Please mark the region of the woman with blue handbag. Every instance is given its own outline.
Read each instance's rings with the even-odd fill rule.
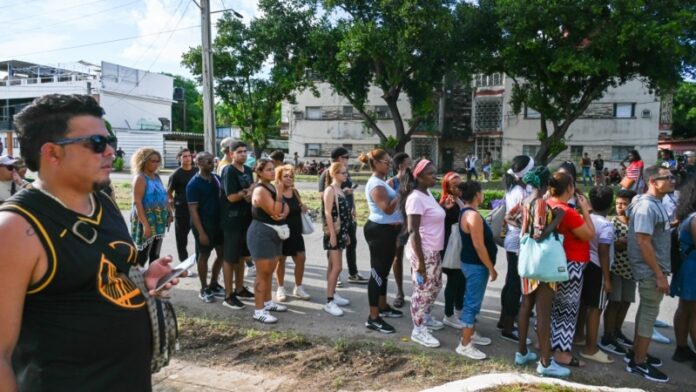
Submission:
[[[541,376],[566,377],[570,374],[570,370],[557,364],[551,357],[550,325],[552,304],[556,289],[556,282],[551,282],[521,277],[522,302],[518,319],[519,336],[518,349],[515,355],[515,362],[518,366],[540,359],[536,370]],[[547,191],[550,178],[550,171],[544,166],[537,166],[526,174],[523,178],[524,183],[534,188],[532,194],[523,201],[524,210],[521,231],[525,236],[525,241],[532,241],[541,242],[554,239],[549,237],[553,234],[564,215],[563,210],[549,208],[542,197]],[[529,322],[532,310],[536,305],[536,329],[539,345],[540,357],[528,350],[526,339],[529,327]],[[530,269],[523,265],[527,257],[528,247],[520,246],[520,269]]]
[[[551,343],[555,361],[561,365],[580,367],[585,365],[578,358],[572,355],[571,351],[579,309],[580,298],[582,289],[584,268],[590,259],[590,240],[594,238],[595,230],[590,215],[591,208],[586,198],[580,194],[576,194],[572,178],[564,173],[556,172],[549,181],[550,199],[546,202],[551,208],[564,210],[564,216],[557,229],[558,233],[564,236],[563,246],[566,256],[569,280],[558,283],[552,307],[552,330]],[[575,195],[577,206],[581,210],[582,215],[566,203]]]

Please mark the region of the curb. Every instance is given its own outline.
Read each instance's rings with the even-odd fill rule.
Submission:
[[[603,386],[594,386],[575,383],[553,378],[544,378],[526,374],[506,373],[498,373],[475,376],[462,380],[455,381],[432,388],[421,391],[424,392],[470,392],[493,388],[497,386],[521,384],[552,384],[584,391],[613,392],[645,392],[644,390],[632,388],[615,388]]]

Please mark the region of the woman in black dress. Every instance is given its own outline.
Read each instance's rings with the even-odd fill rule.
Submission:
[[[297,298],[308,301],[311,297],[305,291],[302,285],[306,257],[305,250],[305,246],[302,233],[302,214],[307,212],[307,208],[302,202],[298,191],[294,186],[294,167],[288,164],[276,167],[275,172],[276,182],[282,182],[284,187],[283,197],[286,203],[289,207],[289,213],[286,219],[286,222],[290,230],[290,236],[282,243],[282,255],[279,259],[278,265],[276,271],[276,278],[278,283],[278,287],[276,293],[276,297],[279,302],[284,302],[286,299],[286,294],[284,286],[285,274],[285,263],[287,256],[292,257],[295,264],[295,287],[292,294]]]

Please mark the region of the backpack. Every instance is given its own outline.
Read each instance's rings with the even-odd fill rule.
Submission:
[[[492,210],[489,215],[485,218],[485,222],[488,224],[492,231],[495,243],[499,246],[503,246],[505,235],[506,229],[505,218],[507,211],[506,206],[505,199],[502,199],[502,203]]]

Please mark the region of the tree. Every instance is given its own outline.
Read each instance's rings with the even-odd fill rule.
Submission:
[[[488,20],[494,34],[482,37],[487,40],[487,55],[482,57],[481,69],[490,72],[502,71],[513,79],[512,104],[514,112],[519,113],[525,105],[536,110],[541,114],[539,138],[541,146],[534,160],[544,165],[566,149],[566,133],[571,124],[583,114],[591,102],[602,97],[609,87],[615,87],[634,79],[641,79],[651,89],[664,92],[673,89],[682,78],[682,72],[693,72],[695,11],[694,0],[479,0],[479,20]]]
[[[380,89],[395,127],[395,151],[402,151],[414,132],[425,125],[433,124],[443,76],[457,66],[460,53],[452,48],[455,37],[459,32],[456,28],[457,21],[453,12],[455,1],[431,0],[385,1],[324,0],[262,0],[259,7],[264,11],[264,22],[277,27],[269,36],[272,49],[278,56],[276,64],[292,64],[291,69],[301,65],[310,68],[314,77],[329,83],[337,93],[347,99],[362,116],[366,126],[379,137],[382,145],[389,145],[388,136],[378,123],[374,113],[367,105],[368,90],[372,84]],[[397,104],[403,93],[411,103],[412,119],[407,124]],[[285,29],[291,20],[297,21],[297,15],[303,16],[296,25],[306,34],[297,36],[295,41],[290,40]]]
[[[673,97],[673,136],[677,138],[685,138],[696,137],[696,83],[685,81],[680,84]]]
[[[198,84],[194,81],[181,76],[163,73],[174,78],[174,87],[184,89],[184,96],[186,112],[186,126],[184,126],[184,106],[183,102],[177,102],[173,104],[172,111],[172,130],[178,132],[184,132],[203,133],[203,116],[202,97],[198,90]]]

